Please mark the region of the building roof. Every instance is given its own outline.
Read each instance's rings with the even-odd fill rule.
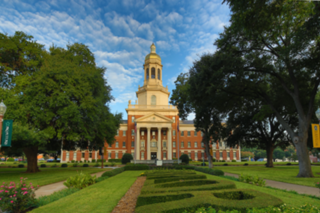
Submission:
[[[122,119],[121,124],[127,124],[128,122],[128,120],[123,120]]]
[[[192,120],[181,120],[180,123],[183,124],[194,124],[194,121]]]

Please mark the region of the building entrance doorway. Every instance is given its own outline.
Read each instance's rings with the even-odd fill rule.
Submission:
[[[151,160],[153,160],[157,159],[157,152],[151,152]]]

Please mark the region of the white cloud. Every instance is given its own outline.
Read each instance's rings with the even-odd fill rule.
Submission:
[[[118,94],[116,98],[114,98],[116,99],[112,101],[111,104],[124,103],[128,103],[128,102],[130,99],[132,104],[136,103],[132,100],[136,100],[136,96],[135,92],[130,92],[128,93],[122,93]]]

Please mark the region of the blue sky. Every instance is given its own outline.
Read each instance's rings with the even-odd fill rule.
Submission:
[[[0,32],[12,35],[16,31],[21,31],[34,36],[35,40],[49,48],[52,44],[66,48],[66,44],[77,42],[87,45],[94,54],[98,65],[107,68],[105,77],[112,88],[112,94],[115,100],[110,103],[111,112],[122,112],[125,120],[127,115],[125,110],[128,104],[128,100],[136,100],[135,93],[139,85],[143,85],[143,68],[144,58],[150,51],[150,44],[155,43],[158,54],[162,57],[163,71],[163,85],[168,87],[170,92],[174,87],[174,82],[179,73],[188,71],[193,61],[198,59],[203,53],[214,52],[215,48],[213,44],[218,35],[223,31],[223,27],[229,25],[230,13],[228,6],[221,1],[197,0],[170,0],[166,1],[158,0],[154,1],[138,0],[51,0],[45,1],[33,0],[0,0]],[[188,119],[192,119],[194,115],[190,115]]]

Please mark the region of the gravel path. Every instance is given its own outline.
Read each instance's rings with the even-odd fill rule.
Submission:
[[[137,200],[146,178],[145,176],[141,176],[143,177],[138,177],[134,184],[133,184],[127,192],[121,199],[118,203],[116,207],[113,209],[112,213],[134,213],[134,212],[136,205]]]
[[[264,179],[266,183],[266,186],[268,186],[281,189],[289,190],[293,190],[300,194],[306,194],[311,195],[320,196],[320,193],[318,188],[306,186],[294,184],[282,182],[272,180]],[[230,176],[232,176],[238,178],[239,176],[238,174],[228,173],[225,172],[225,175]]]

